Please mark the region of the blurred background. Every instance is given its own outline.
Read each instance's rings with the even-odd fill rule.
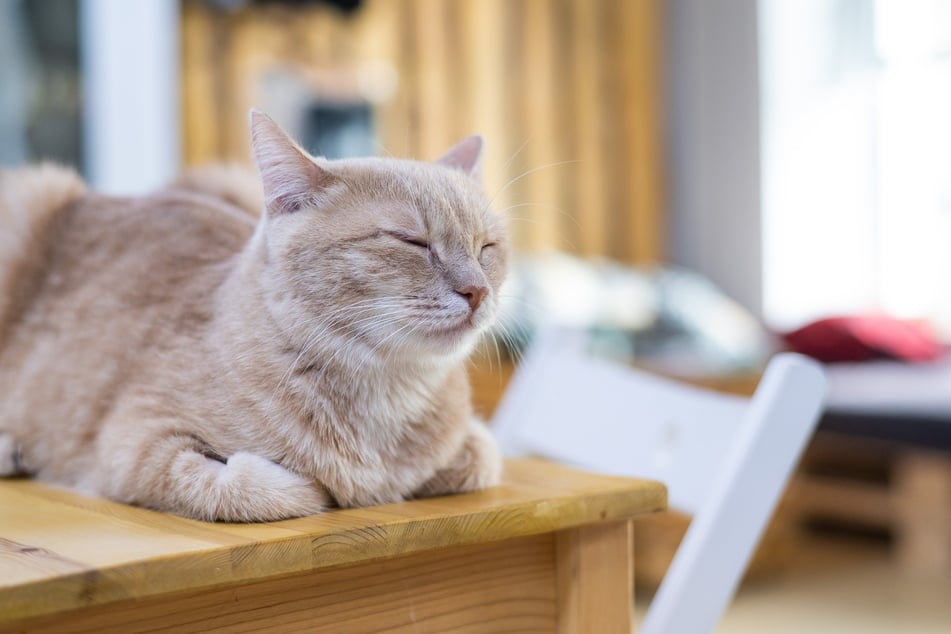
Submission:
[[[951,367],[944,352],[951,335],[951,42],[951,1],[931,0],[357,0],[276,2],[233,0],[0,0],[0,166],[50,159],[76,166],[95,187],[116,194],[142,193],[161,186],[185,166],[223,160],[249,163],[247,109],[265,109],[310,151],[330,158],[372,154],[433,159],[472,131],[485,135],[484,183],[497,208],[508,213],[518,252],[506,320],[497,338],[514,356],[487,354],[472,367],[478,405],[489,416],[525,340],[543,317],[590,329],[601,352],[703,385],[749,394],[767,355],[789,346],[828,362],[833,386],[827,412],[722,631],[780,631],[945,632],[951,629],[951,411]],[[638,530],[639,583],[646,593],[656,583],[686,521],[674,517]]]

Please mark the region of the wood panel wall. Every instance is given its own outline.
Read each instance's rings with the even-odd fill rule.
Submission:
[[[248,159],[247,109],[267,102],[267,74],[275,68],[290,69],[318,93],[374,94],[387,77],[396,77],[395,92],[375,96],[373,111],[382,153],[433,160],[459,139],[477,130],[488,139],[483,174],[496,208],[508,210],[517,245],[528,252],[555,249],[586,255],[601,255],[636,264],[649,264],[664,260],[664,240],[659,61],[662,0],[365,0],[359,12],[348,17],[327,6],[298,9],[254,5],[232,12],[216,10],[197,0],[185,0],[183,11],[183,68],[184,144],[187,163]]]

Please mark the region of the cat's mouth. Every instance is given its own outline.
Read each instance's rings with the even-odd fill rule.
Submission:
[[[457,324],[448,326],[442,326],[436,329],[436,333],[445,336],[452,336],[464,334],[475,329],[475,327],[470,318],[468,318]]]
[[[463,336],[470,333],[474,332],[478,329],[474,315],[469,315],[454,324],[441,324],[432,330],[433,334],[438,337],[451,339]]]

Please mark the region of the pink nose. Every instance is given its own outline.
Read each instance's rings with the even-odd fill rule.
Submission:
[[[481,303],[488,293],[488,289],[483,286],[476,286],[472,285],[458,289],[455,291],[465,298],[473,312],[478,309]]]

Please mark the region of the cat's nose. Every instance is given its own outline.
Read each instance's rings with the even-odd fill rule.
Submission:
[[[478,309],[481,303],[488,293],[490,291],[485,286],[469,285],[458,289],[455,291],[466,299],[470,307],[473,312]]]

